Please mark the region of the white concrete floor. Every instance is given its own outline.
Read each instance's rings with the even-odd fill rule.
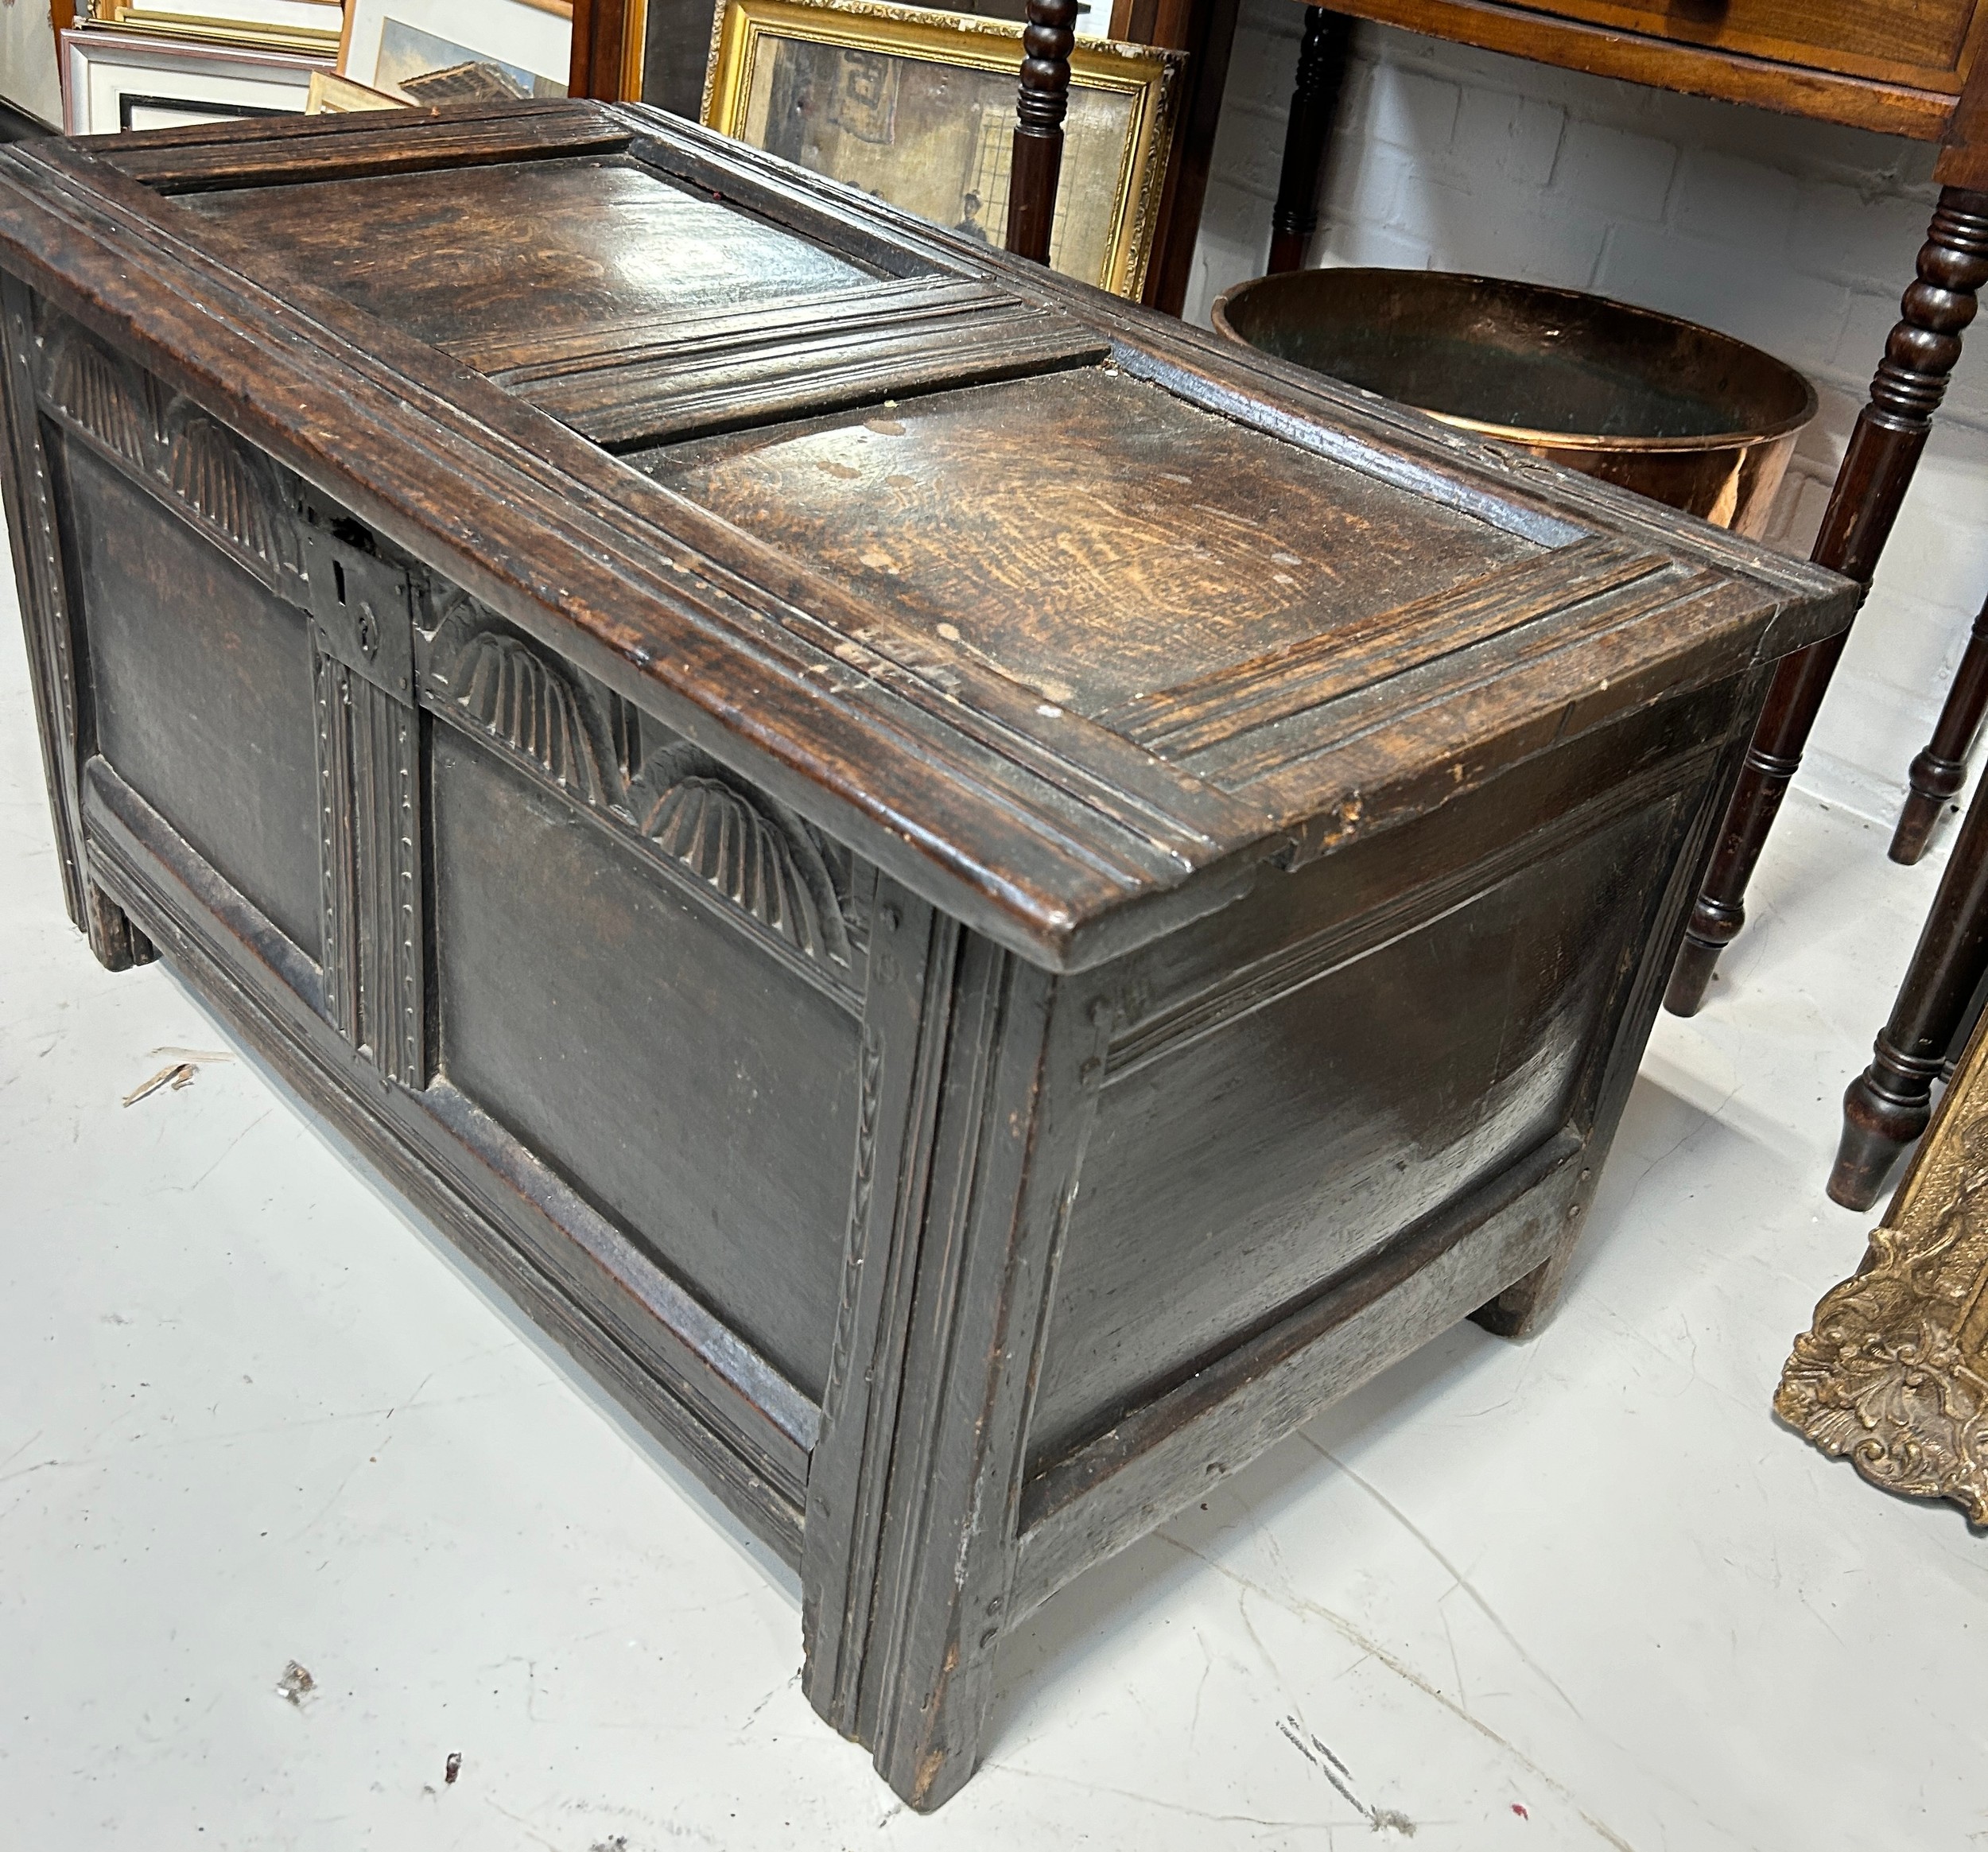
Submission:
[[[309,1115],[239,1053],[201,1059],[194,1083],[123,1108],[120,1097],[182,1050],[229,1051],[230,1036],[165,969],[107,976],[62,917],[16,628],[0,617],[0,1849],[299,1848],[654,1852],[663,1847],[1352,1847],[1413,1835],[1417,1849],[1938,1849],[1988,1846],[1982,1677],[1988,1648],[1988,1547],[1953,1510],[1890,1500],[1775,1425],[1768,1401],[1792,1334],[1860,1253],[1864,1224],[1822,1196],[1840,1091],[1885,1008],[1937,873],[1888,864],[1881,829],[1795,801],[1756,886],[1755,921],[1699,1020],[1660,1021],[1563,1310],[1543,1338],[1516,1347],[1463,1326],[1313,1423],[1186,1516],[1058,1598],[1007,1646],[984,1769],[934,1819],[907,1813],[802,1700],[794,1583],[594,1394]],[[292,1660],[315,1680],[299,1703],[277,1689]]]

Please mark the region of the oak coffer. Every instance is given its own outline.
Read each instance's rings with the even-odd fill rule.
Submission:
[[[800,1571],[810,1696],[915,1806],[937,1805],[972,1772],[1000,1637],[1055,1589],[1392,1359],[1466,1314],[1516,1334],[1551,1299],[1625,1097],[1773,659],[1848,623],[1844,580],[1126,306],[643,108],[563,103],[205,127],[0,153],[8,507],[70,907],[107,965],[168,957],[293,1084]]]

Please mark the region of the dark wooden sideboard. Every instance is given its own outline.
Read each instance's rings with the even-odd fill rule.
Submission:
[[[1623,4],[1618,0],[1543,0],[1539,4],[1505,4],[1498,0],[1336,0],[1332,12],[1554,65],[1930,142],[1942,140],[1988,30],[1988,9],[1978,0],[1670,0],[1669,5]]]
[[[0,292],[8,507],[68,904],[107,965],[168,957],[298,1088],[799,1571],[810,1698],[916,1806],[938,1805],[972,1772],[1001,1636],[1053,1591],[1344,1392],[1462,1316],[1521,1333],[1558,1291],[1773,661],[1847,623],[1853,588],[1835,577],[1192,332],[645,109],[577,103],[312,118],[0,150]]]

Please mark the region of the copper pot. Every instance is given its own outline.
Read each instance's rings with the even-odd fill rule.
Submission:
[[[1217,300],[1212,319],[1220,332],[1269,354],[1425,410],[1446,423],[1519,447],[1755,538],[1761,537],[1798,436],[1817,411],[1817,395],[1802,374],[1756,347],[1692,323],[1583,293],[1458,274],[1365,268],[1296,270],[1237,285]]]

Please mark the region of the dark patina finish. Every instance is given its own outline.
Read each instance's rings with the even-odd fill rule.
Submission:
[[[1463,1315],[1518,1332],[1551,1297],[1615,1124],[1772,662],[1844,623],[1850,594],[1831,576],[1167,324],[644,110],[576,103],[243,126],[0,153],[8,499],[71,910],[109,965],[165,954],[409,1195],[800,1569],[810,1697],[917,1806],[936,1806],[972,1772],[1000,1635],[1055,1589],[1343,1392]]]

